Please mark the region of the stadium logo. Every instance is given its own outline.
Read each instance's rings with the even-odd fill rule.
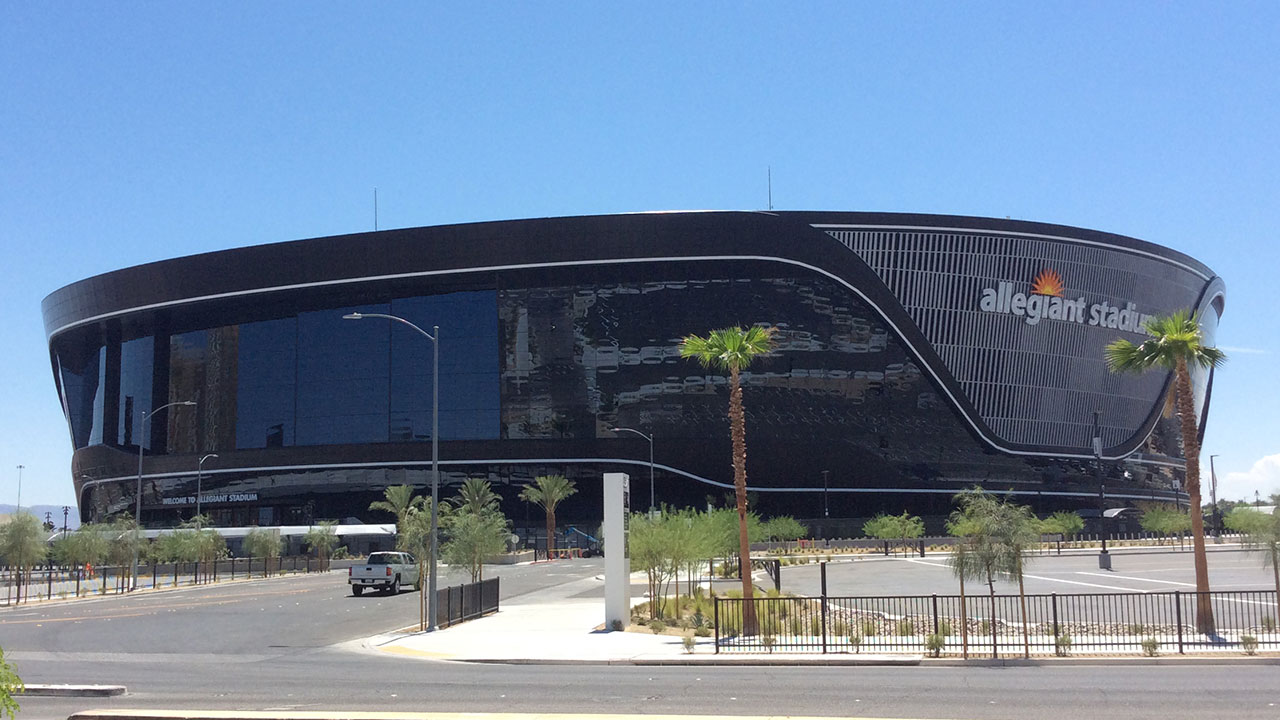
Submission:
[[[1145,324],[1152,316],[1138,312],[1134,303],[1130,302],[1121,305],[1105,301],[1089,305],[1084,297],[1073,299],[1064,297],[1066,289],[1062,278],[1054,269],[1044,269],[1034,278],[1029,293],[1015,292],[1015,283],[1001,280],[995,288],[984,288],[978,305],[982,311],[1022,317],[1028,325],[1037,325],[1042,319],[1071,322],[1135,333],[1145,333]]]

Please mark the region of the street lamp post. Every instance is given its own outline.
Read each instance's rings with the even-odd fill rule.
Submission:
[[[196,501],[196,510],[195,515],[198,524],[200,522],[198,519],[201,514],[202,475],[202,466],[205,461],[211,458],[218,458],[219,456],[214,453],[210,453],[201,457],[198,462],[197,486]]]
[[[830,472],[829,470],[823,470],[822,472],[824,484],[823,502],[824,508],[824,518],[829,518],[828,489],[829,485],[828,481]]]
[[[15,511],[15,515],[21,511],[21,499],[22,477],[22,472],[25,466],[21,464],[17,465],[18,475],[18,483],[17,506]]]
[[[177,401],[158,407],[149,414],[144,413],[141,422],[140,434],[137,438],[138,448],[138,469],[134,520],[140,532],[142,527],[140,515],[141,507],[143,468],[143,458],[145,443],[147,436],[147,423],[158,413],[170,407],[179,405],[188,406],[196,405],[195,401]],[[134,539],[131,566],[131,591],[137,589],[138,550],[138,542]]]
[[[68,525],[69,506],[63,505],[62,509],[64,517],[63,532],[64,537],[67,533]]]
[[[437,605],[438,524],[438,491],[439,481],[438,458],[438,441],[439,359],[440,331],[438,325],[433,326],[433,332],[429,333],[407,319],[390,314],[354,312],[343,316],[343,319],[356,320],[368,318],[380,318],[404,324],[416,331],[431,341],[433,346],[432,466],[432,482],[430,532],[431,548],[429,568],[428,599],[428,633],[437,630],[436,616],[438,612]]]
[[[656,508],[655,504],[654,487],[654,438],[652,434],[647,434],[635,429],[624,427],[611,427],[610,432],[630,432],[638,435],[646,439],[649,444],[649,464],[650,486],[650,498],[649,513],[651,517],[654,513]]]
[[[1099,556],[1099,568],[1111,570],[1111,563],[1106,543],[1105,520],[1105,482],[1102,465],[1102,444],[1100,424],[1100,411],[1093,411],[1093,430],[1092,447],[1096,463],[1096,478],[1099,488],[1099,533],[1101,540],[1101,550]]]
[[[1213,524],[1215,543],[1221,543],[1221,532],[1222,526],[1219,507],[1217,502],[1216,493],[1216,473],[1214,467],[1214,458],[1219,456],[1215,454],[1210,456],[1211,472],[1211,496]]]

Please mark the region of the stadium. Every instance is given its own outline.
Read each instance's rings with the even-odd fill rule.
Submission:
[[[1016,220],[916,214],[769,211],[652,213],[505,221],[391,230],[229,249],[108,272],[56,290],[42,303],[53,374],[74,447],[71,472],[84,522],[134,510],[142,445],[142,522],[149,527],[173,526],[201,508],[220,526],[307,524],[319,518],[381,522],[366,509],[391,484],[431,485],[432,383],[438,378],[440,488],[447,499],[466,477],[490,479],[516,524],[539,525],[542,512],[517,500],[518,489],[540,474],[565,474],[580,488],[558,512],[568,521],[599,522],[601,472],[622,470],[632,476],[632,507],[722,505],[732,488],[725,377],[679,356],[680,338],[724,326],[776,327],[776,349],[743,373],[750,490],[759,512],[832,522],[905,509],[935,517],[948,513],[955,492],[977,485],[1009,496],[1039,511],[1098,507],[1101,479],[1109,506],[1178,498],[1183,465],[1177,422],[1164,414],[1169,375],[1120,376],[1107,371],[1102,348],[1117,337],[1140,341],[1146,316],[1195,308],[1210,344],[1224,306],[1224,282],[1196,259],[1146,241],[1091,230]],[[398,321],[343,319],[353,313],[393,315],[439,335],[439,371],[433,374],[433,342]],[[1193,374],[1200,428],[1208,413],[1212,374]]]

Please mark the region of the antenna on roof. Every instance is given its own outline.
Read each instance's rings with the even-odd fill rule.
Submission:
[[[771,176],[771,166],[768,166],[768,210],[773,210],[772,199]]]
[[[377,190],[376,186],[373,190],[373,197],[374,219],[374,230],[377,231],[378,229],[378,211]]]

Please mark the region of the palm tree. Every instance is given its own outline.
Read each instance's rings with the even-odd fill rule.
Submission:
[[[369,504],[369,510],[389,512],[395,516],[397,532],[397,544],[401,543],[401,537],[405,531],[405,521],[414,512],[425,509],[427,500],[423,496],[414,496],[415,490],[411,485],[387,486],[384,490],[384,499]]]
[[[755,634],[757,626],[752,590],[747,515],[745,419],[739,375],[754,359],[771,351],[774,346],[773,336],[776,329],[753,326],[745,330],[735,327],[711,331],[706,337],[691,335],[684,338],[680,346],[681,357],[696,359],[705,367],[728,371],[730,383],[729,412],[736,502],[739,522],[739,555],[744,603],[743,630],[746,635]]]
[[[544,508],[546,515],[547,541],[547,555],[550,560],[554,550],[554,533],[556,524],[555,509],[559,503],[576,492],[576,487],[573,481],[559,475],[537,476],[533,484],[527,485],[521,490],[519,497],[524,501],[538,504]]]
[[[497,510],[501,501],[501,496],[494,492],[489,481],[481,478],[468,478],[463,482],[458,494],[459,501],[458,506],[459,511],[481,515]]]
[[[1137,345],[1125,339],[1118,339],[1105,347],[1105,358],[1112,372],[1142,373],[1157,368],[1174,372],[1173,397],[1180,421],[1185,463],[1185,489],[1189,497],[1189,507],[1197,510],[1191,513],[1197,600],[1197,630],[1208,635],[1216,632],[1212,606],[1208,596],[1209,586],[1202,514],[1199,467],[1200,442],[1195,413],[1189,369],[1190,364],[1205,369],[1220,366],[1227,358],[1221,350],[1204,345],[1202,332],[1196,314],[1180,309],[1169,316],[1159,316],[1148,321],[1145,328],[1150,338]]]

